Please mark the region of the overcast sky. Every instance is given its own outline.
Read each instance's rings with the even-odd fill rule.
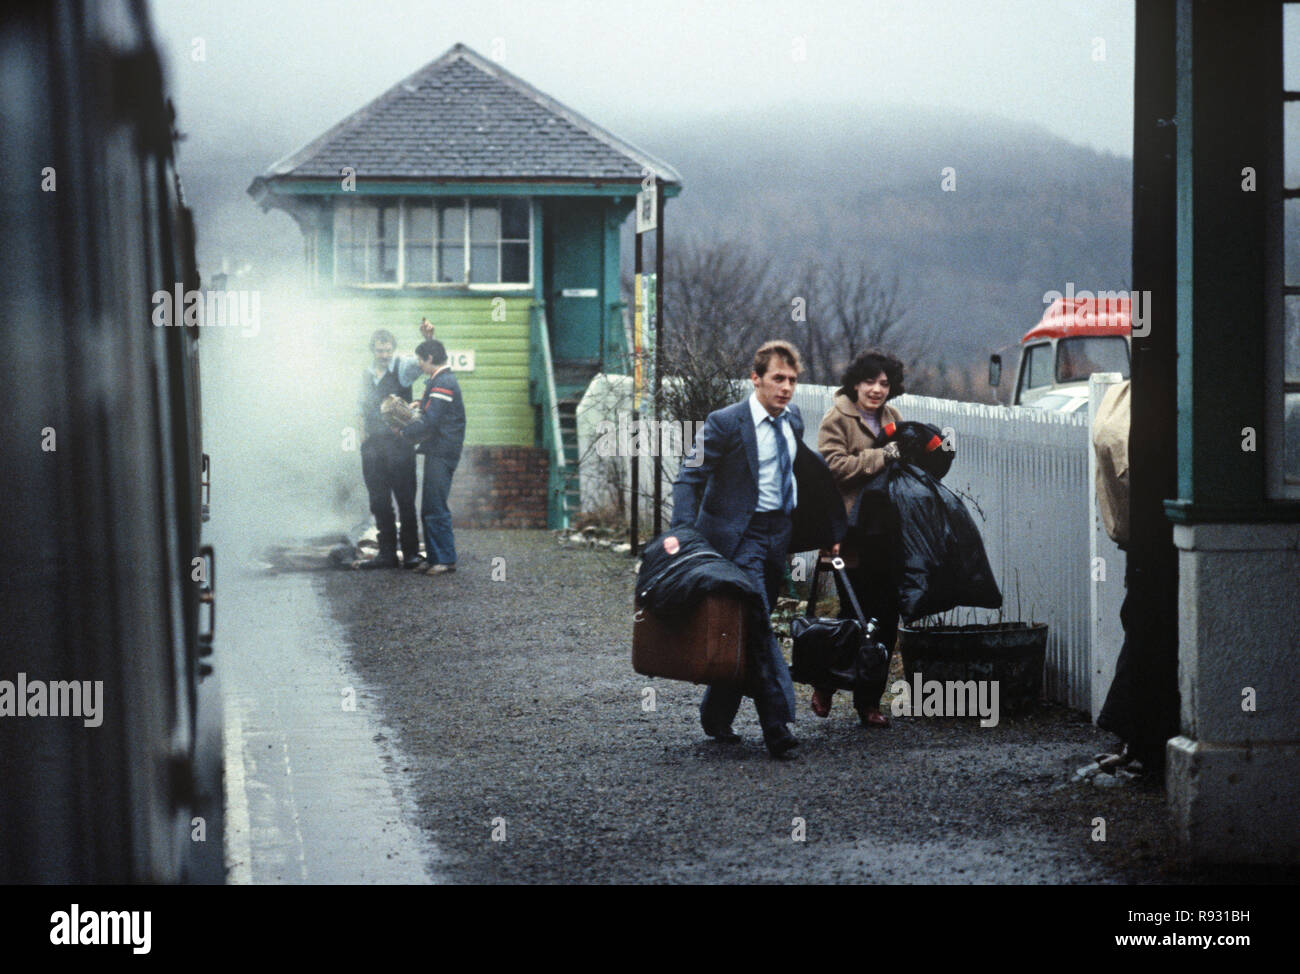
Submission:
[[[287,154],[461,41],[600,124],[635,140],[638,115],[659,117],[781,105],[932,106],[1034,123],[1075,142],[1122,155],[1132,154],[1133,0],[964,0],[759,2],[519,0],[357,2],[343,0],[157,0],[151,5],[184,129],[207,150],[274,141],[277,156]]]

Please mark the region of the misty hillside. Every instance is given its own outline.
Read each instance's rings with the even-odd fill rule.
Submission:
[[[666,208],[669,247],[710,239],[738,240],[771,257],[793,283],[800,262],[836,255],[865,258],[898,275],[908,321],[940,327],[957,360],[1015,342],[1042,312],[1042,293],[1074,281],[1076,288],[1126,288],[1130,271],[1131,161],[1074,145],[1034,127],[944,113],[790,112],[704,118],[647,127],[634,138],[646,149],[675,165],[683,176],[684,192]],[[955,192],[941,190],[943,168],[955,169]]]
[[[1127,288],[1129,281],[1131,161],[1071,144],[1034,127],[943,112],[909,113],[790,109],[759,114],[602,121],[612,130],[675,166],[683,176],[684,192],[666,207],[669,247],[719,240],[736,242],[773,261],[775,273],[795,279],[802,262],[841,255],[866,258],[899,277],[907,323],[927,323],[941,330],[950,364],[978,363],[992,348],[1015,343],[1041,313],[1043,292],[1074,282],[1076,288]],[[302,237],[285,213],[262,214],[244,191],[254,176],[298,145],[225,145],[218,150],[196,138],[181,144],[180,163],[189,201],[196,211],[201,269],[207,274],[248,261],[260,273],[302,265]],[[956,192],[941,191],[941,170],[955,169]]]

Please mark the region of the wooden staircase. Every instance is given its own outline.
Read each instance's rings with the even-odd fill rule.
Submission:
[[[601,369],[600,360],[552,360],[544,304],[534,304],[530,327],[530,399],[538,409],[538,438],[551,459],[547,501],[548,523],[551,528],[566,529],[581,508],[578,437],[576,415],[579,403],[593,376]]]
[[[565,461],[562,479],[562,503],[566,523],[571,524],[573,519],[581,510],[581,497],[579,467],[579,450],[576,413],[581,396],[581,392],[557,401],[562,449]]]

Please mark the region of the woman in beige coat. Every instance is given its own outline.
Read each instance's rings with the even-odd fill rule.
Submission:
[[[848,368],[819,429],[818,449],[830,468],[848,513],[868,479],[898,458],[897,444],[876,445],[885,437],[884,426],[901,421],[900,413],[886,402],[904,393],[903,363],[882,351],[874,350],[858,356]],[[897,580],[889,534],[865,534],[853,527],[840,548],[850,582],[866,616],[878,620],[878,637],[892,652],[898,629]],[[878,709],[885,682],[854,694],[854,704],[863,726],[888,727],[889,721]],[[835,688],[814,688],[811,710],[821,718],[829,715]],[[840,591],[841,618],[853,618],[853,611],[844,592]]]

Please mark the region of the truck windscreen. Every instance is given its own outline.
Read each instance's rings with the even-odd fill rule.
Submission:
[[[1125,378],[1129,378],[1129,356],[1127,343],[1122,336],[1110,337],[1070,337],[1059,340],[1057,344],[1056,379],[1057,384],[1087,380],[1090,374],[1097,372],[1119,372]]]

